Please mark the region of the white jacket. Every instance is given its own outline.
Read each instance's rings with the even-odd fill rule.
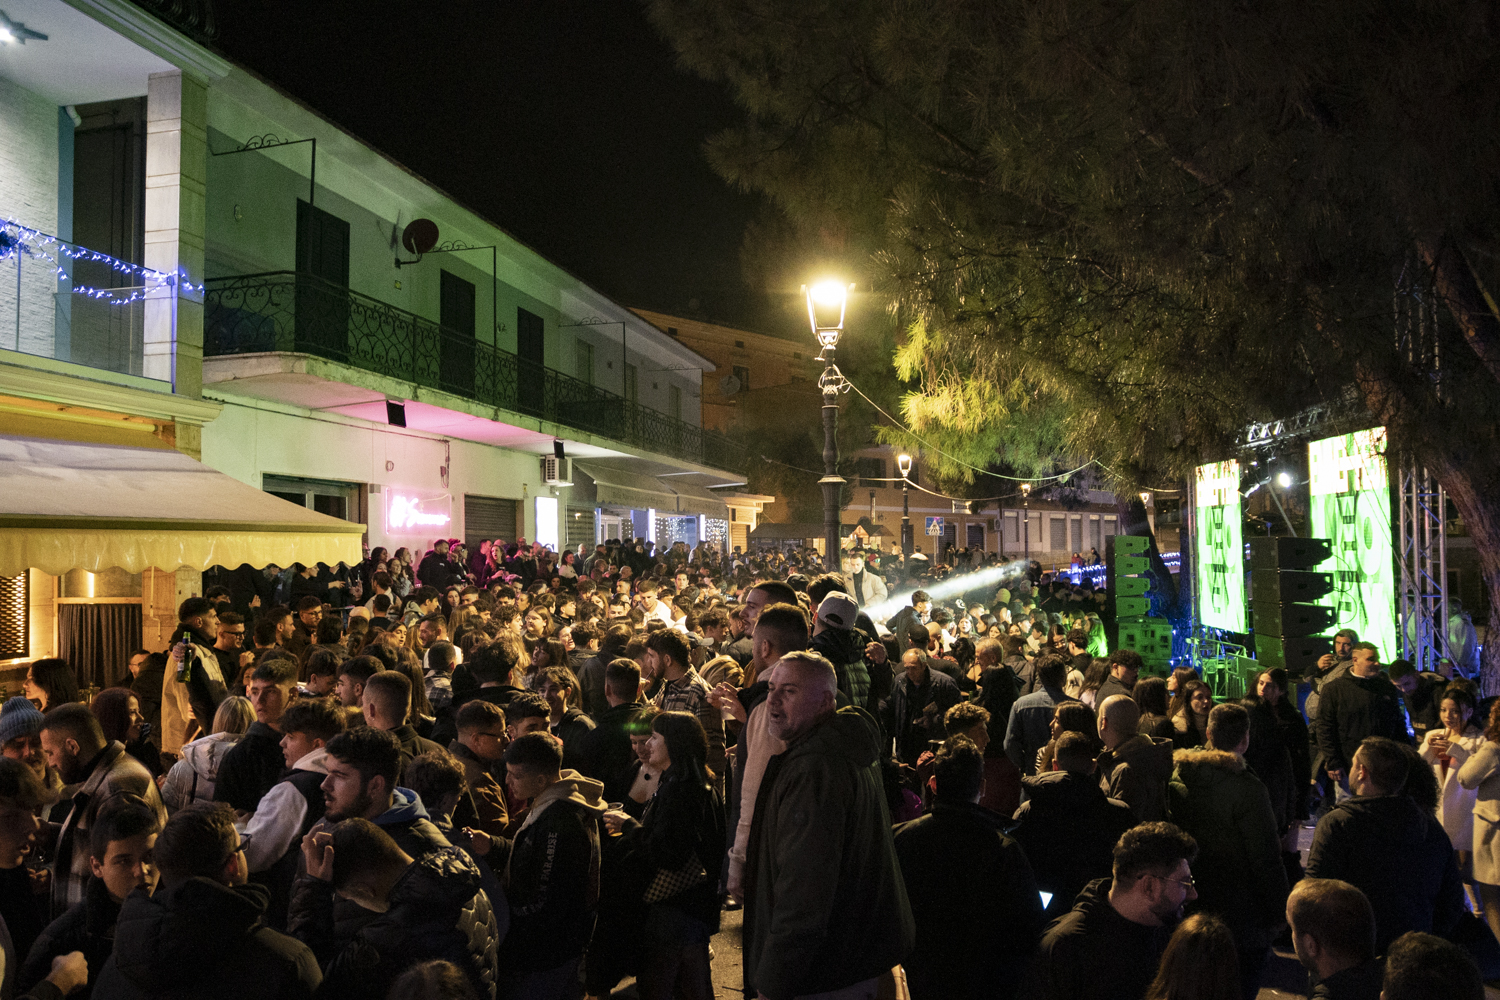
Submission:
[[[181,747],[182,758],[173,764],[160,788],[162,799],[169,812],[173,813],[195,802],[213,801],[217,771],[224,758],[241,738],[242,734],[222,732],[196,739]]]
[[[1449,836],[1455,850],[1464,851],[1472,850],[1474,829],[1473,818],[1477,789],[1465,788],[1458,779],[1460,769],[1478,751],[1486,740],[1478,728],[1471,725],[1462,736],[1450,743],[1448,755],[1451,759],[1445,775],[1437,754],[1430,744],[1433,736],[1447,733],[1447,729],[1439,729],[1428,733],[1421,746],[1421,756],[1432,767],[1440,789],[1437,818]]]

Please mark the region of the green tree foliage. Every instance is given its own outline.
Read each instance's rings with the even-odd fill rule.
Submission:
[[[912,428],[974,465],[1009,459],[1024,467],[1049,454],[1096,457],[1126,491],[1226,455],[1244,423],[1350,397],[1392,431],[1393,465],[1412,455],[1442,480],[1473,536],[1494,605],[1500,598],[1500,328],[1491,292],[1500,284],[1500,193],[1491,176],[1500,156],[1500,7],[1466,0],[1376,0],[1361,4],[1026,0],[649,0],[653,19],[692,71],[726,82],[746,113],[745,124],[712,140],[708,156],[729,182],[766,194],[772,216],[753,230],[746,256],[767,276],[830,259],[872,279],[908,335],[894,357],[915,388],[902,404]],[[1500,682],[1500,643],[1487,644],[1486,675]]]

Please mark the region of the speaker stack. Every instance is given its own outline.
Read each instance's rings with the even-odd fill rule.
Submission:
[[[1321,656],[1332,651],[1332,638],[1322,634],[1331,630],[1337,617],[1334,608],[1323,602],[1335,589],[1332,573],[1313,571],[1315,567],[1331,558],[1331,542],[1327,539],[1262,537],[1249,539],[1251,574],[1251,619],[1256,657],[1261,669],[1280,666],[1296,677],[1312,669]]]
[[[1107,637],[1110,649],[1133,649],[1142,656],[1146,675],[1164,675],[1170,671],[1173,636],[1171,621],[1150,614],[1149,539],[1143,536],[1108,536],[1106,540],[1105,560],[1108,581],[1107,606],[1112,613],[1107,616]]]

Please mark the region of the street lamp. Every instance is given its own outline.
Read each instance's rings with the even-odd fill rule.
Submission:
[[[1029,483],[1021,483],[1021,489],[1023,496],[1023,521],[1022,525],[1024,558],[1027,565],[1027,572],[1030,573],[1029,544],[1029,496],[1033,485]]]
[[[908,454],[900,454],[897,459],[899,469],[902,479],[903,501],[903,508],[901,534],[901,543],[904,560],[912,555],[914,542],[912,528],[909,517],[909,475],[912,464],[912,457]]]
[[[820,482],[824,495],[825,566],[831,571],[839,569],[840,537],[840,493],[845,480],[837,474],[838,447],[837,438],[838,394],[850,388],[834,362],[834,353],[845,322],[848,292],[853,286],[826,279],[810,287],[804,286],[810,325],[821,349],[817,359],[825,361],[825,369],[818,382],[823,396],[824,457],[825,473]]]

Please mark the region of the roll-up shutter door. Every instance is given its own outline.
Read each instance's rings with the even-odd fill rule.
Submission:
[[[566,537],[564,543],[565,548],[571,549],[580,555],[586,555],[593,550],[595,539],[595,509],[591,507],[568,506],[566,516]]]
[[[513,499],[484,497],[465,494],[464,498],[465,544],[472,551],[476,551],[480,540],[502,539],[509,544],[518,540],[517,519],[518,502]]]

